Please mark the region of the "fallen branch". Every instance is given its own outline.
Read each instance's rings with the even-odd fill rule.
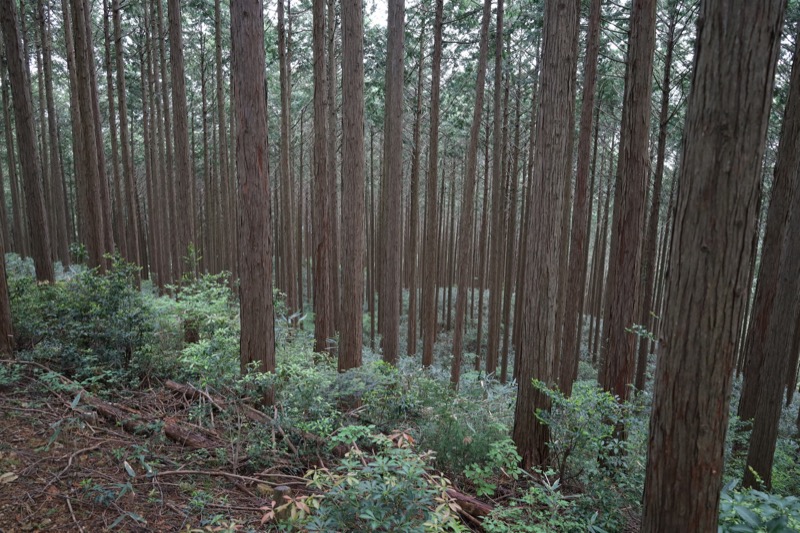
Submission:
[[[448,496],[452,498],[462,509],[474,517],[483,517],[489,514],[493,510],[492,506],[473,497],[462,493],[454,489],[450,488],[447,491]]]

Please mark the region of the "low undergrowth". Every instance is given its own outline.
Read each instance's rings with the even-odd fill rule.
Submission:
[[[481,527],[487,532],[638,531],[646,457],[646,444],[650,394],[644,391],[625,404],[598,388],[588,356],[580,364],[579,379],[570,398],[538,384],[552,400],[552,411],[538,414],[552,429],[550,463],[537,471],[522,471],[511,436],[516,387],[472,370],[472,356],[466,357],[459,391],[450,388],[447,335],[437,345],[436,365],[423,370],[419,357],[403,357],[395,368],[365,346],[362,367],[338,374],[334,356],[314,352],[310,320],[287,319],[280,294],[276,293],[277,373],[240,375],[238,359],[239,309],[228,275],[200,276],[160,295],[147,283],[136,289],[133,268],[116,258],[106,276],[75,266],[53,285],[35,283],[29,262],[9,255],[9,283],[19,360],[37,365],[0,364],[0,399],[15,409],[41,410],[34,448],[43,450],[40,465],[52,464],[49,483],[79,508],[66,517],[90,525],[89,502],[104,506],[102,527],[154,523],[165,513],[175,514],[177,528],[198,531],[254,530],[317,531],[464,531]],[[723,492],[720,531],[795,531],[799,523],[797,443],[791,440],[791,420],[785,420],[778,447],[773,493],[737,490],[733,482]],[[90,394],[134,412],[150,429],[147,435],[133,435],[98,419],[79,394]],[[54,476],[95,442],[90,435],[113,430],[120,451],[104,455],[82,470]],[[164,425],[176,423],[198,431],[214,445],[181,454],[165,433]],[[734,442],[746,438],[732,417],[725,478],[731,482],[740,474],[741,452]],[[163,495],[159,471],[201,471],[179,477],[178,490]],[[0,454],[0,488],[10,477],[32,466],[21,459],[4,463]],[[265,386],[275,390],[275,404],[254,414]],[[475,497],[485,508],[468,509],[453,493]],[[192,397],[177,395],[169,380],[188,386]],[[22,445],[0,450],[25,458]],[[41,489],[42,482],[24,485],[31,493]],[[626,440],[615,439],[618,427],[625,427]],[[58,444],[70,453],[53,453]],[[50,404],[61,406],[44,416]]]

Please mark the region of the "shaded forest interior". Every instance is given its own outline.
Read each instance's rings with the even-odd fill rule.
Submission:
[[[800,4],[794,0],[518,0],[449,1],[361,0],[0,0],[0,425],[0,530],[261,531],[698,531],[800,532],[800,179]]]

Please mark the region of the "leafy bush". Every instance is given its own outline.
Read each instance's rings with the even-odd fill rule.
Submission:
[[[800,531],[800,499],[794,496],[784,497],[752,489],[736,490],[737,481],[733,480],[722,489],[720,506],[719,527],[719,533],[789,533]]]
[[[50,284],[40,284],[28,275],[10,276],[9,285],[13,321],[20,348],[30,350],[29,356],[57,365],[64,374],[83,379],[108,371],[135,376],[150,354],[147,349],[153,334],[151,310],[134,282],[135,267],[115,257],[106,275],[99,275],[95,270],[81,270],[65,280]]]
[[[353,443],[350,451],[338,466],[332,469],[315,469],[308,474],[310,486],[323,492],[316,505],[317,509],[302,523],[302,530],[312,532],[345,531],[421,532],[428,531],[467,531],[459,522],[453,506],[446,493],[448,481],[432,472],[426,455],[420,456],[407,446],[407,441],[400,441],[403,446],[396,446],[386,436],[371,437],[373,445],[380,449],[376,454],[365,453]],[[349,436],[365,433],[349,431]]]
[[[560,480],[551,481],[552,472],[542,474],[541,480],[535,482],[519,497],[514,499],[509,505],[497,507],[483,522],[486,533],[541,533],[587,531],[593,533],[605,533],[604,529],[595,524],[598,517],[597,513],[587,518],[583,517],[581,509],[576,505],[576,500],[581,496],[567,496],[561,491]]]

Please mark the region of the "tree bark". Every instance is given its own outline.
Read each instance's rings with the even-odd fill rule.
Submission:
[[[779,286],[782,250],[787,232],[798,228],[789,228],[793,196],[800,194],[800,176],[797,171],[800,160],[800,47],[795,47],[788,97],[785,108],[781,135],[774,172],[772,193],[767,218],[754,303],[744,354],[744,378],[738,413],[741,420],[750,420],[755,417],[760,395],[767,394],[762,377],[762,369],[766,361],[767,336],[773,313],[785,312],[786,308],[781,310],[775,304],[780,292]],[[768,383],[767,389],[774,388],[775,383]]]
[[[172,96],[174,122],[176,178],[175,183],[177,204],[172,207],[177,217],[177,240],[179,273],[189,272],[192,268],[196,269],[196,265],[187,264],[183,265],[184,254],[188,254],[189,247],[195,244],[193,181],[193,175],[189,149],[188,124],[188,111],[187,111],[181,19],[180,0],[168,0],[169,37]]]
[[[428,159],[429,164],[426,191],[426,219],[422,300],[423,353],[422,362],[423,368],[433,365],[433,348],[437,332],[436,315],[436,259],[438,251],[437,229],[436,224],[437,216],[437,189],[439,146],[439,124],[440,86],[442,47],[443,0],[436,0],[434,31],[434,48],[432,58],[430,124]]]
[[[386,76],[385,143],[386,220],[385,239],[385,254],[382,260],[383,290],[379,297],[385,300],[380,307],[385,314],[379,318],[383,335],[383,360],[396,366],[399,353],[399,339],[401,272],[402,213],[401,206],[403,172],[402,167],[403,146],[402,141],[403,118],[404,52],[404,16],[405,4],[404,0],[388,0],[388,31]]]
[[[757,195],[785,2],[778,0],[760,2],[707,0],[700,7],[696,49],[680,167],[680,185],[667,289],[668,300],[664,322],[664,334],[656,370],[654,400],[650,425],[642,532],[716,531],[732,377],[737,316],[745,302],[746,273],[751,252],[750,239],[755,230]]]
[[[272,245],[270,211],[266,102],[264,97],[265,71],[263,0],[240,0],[231,4],[232,66],[235,90],[235,107],[237,127],[236,160],[241,212],[239,219],[240,242],[248,244],[240,247],[241,317],[241,374],[248,372],[250,363],[255,363],[255,371],[275,372],[275,343],[272,294]],[[265,404],[272,404],[274,392],[267,390],[263,399]]]
[[[591,212],[587,205],[587,194],[593,194],[587,188],[591,151],[591,135],[595,102],[597,74],[597,61],[599,50],[599,33],[601,22],[602,0],[592,0],[587,31],[587,41],[584,65],[584,83],[583,87],[577,151],[578,156],[573,204],[573,215],[569,249],[568,270],[562,339],[562,359],[560,367],[559,384],[561,390],[567,396],[571,395],[572,385],[577,376],[581,334],[579,325],[582,312],[583,276],[585,260],[585,252],[588,230],[587,221],[591,216]]]
[[[502,154],[504,147],[502,129],[501,87],[502,81],[502,46],[503,0],[498,0],[495,48],[493,122],[492,190],[491,207],[492,212],[490,238],[490,278],[488,320],[489,325],[487,339],[486,374],[494,374],[497,368],[500,343],[501,310],[502,298],[503,244],[503,227],[502,206],[504,198],[502,171]]]
[[[637,318],[636,314],[640,271],[640,252],[647,178],[649,170],[649,144],[653,53],[655,44],[656,0],[634,0],[631,16],[631,25],[621,126],[619,160],[617,170],[610,257],[607,285],[607,297],[603,324],[601,386],[623,401],[629,397],[630,386],[634,382],[636,337],[629,329]]]
[[[32,245],[32,252],[37,280],[53,282],[55,278],[51,254],[47,212],[45,208],[34,122],[31,91],[26,63],[22,54],[20,34],[14,2],[2,2],[0,6],[0,22],[3,34],[9,75],[14,107],[17,138],[20,154],[25,154],[20,159],[28,219]]]
[[[570,174],[575,97],[579,3],[573,0],[550,0],[545,3],[543,34],[540,105],[537,120],[537,138],[532,179],[531,203],[526,224],[527,243],[524,282],[524,291],[516,291],[524,298],[519,363],[519,385],[514,426],[512,435],[522,459],[523,468],[544,464],[548,457],[549,427],[536,417],[537,409],[549,409],[550,403],[546,395],[534,387],[532,380],[539,380],[549,387],[554,385],[555,337],[558,331],[555,321],[559,275],[557,268],[559,255],[561,211],[564,207],[563,182]]]
[[[329,350],[329,340],[334,336],[333,307],[333,289],[331,281],[331,261],[332,239],[331,216],[329,204],[334,193],[331,189],[332,180],[329,180],[328,147],[328,99],[325,45],[325,0],[313,0],[313,51],[314,93],[314,161],[313,230],[314,248],[313,261],[314,275],[315,351],[320,352]]]
[[[342,150],[343,169],[342,176],[342,234],[343,238],[342,273],[343,286],[341,307],[342,313],[338,366],[339,372],[361,366],[363,339],[363,295],[364,275],[363,260],[365,248],[365,159],[364,136],[364,86],[363,11],[361,0],[344,0],[342,4],[342,73],[343,129]]]

